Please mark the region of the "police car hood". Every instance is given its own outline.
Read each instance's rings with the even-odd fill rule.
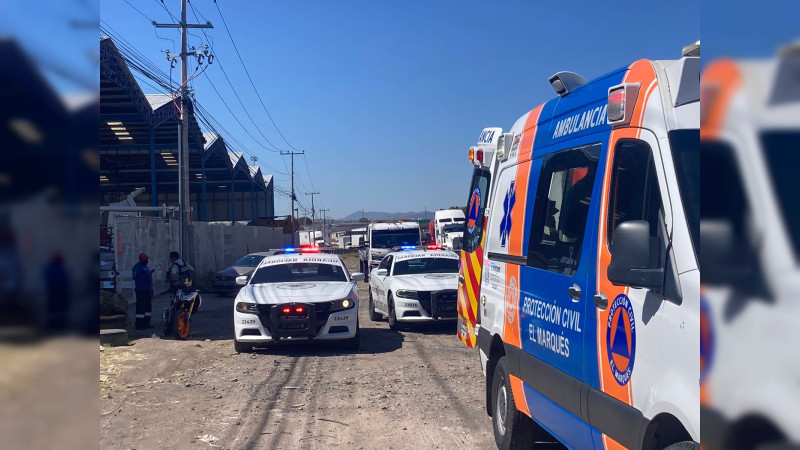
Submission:
[[[254,302],[260,304],[281,304],[289,302],[306,302],[310,303],[336,300],[348,297],[353,286],[348,282],[320,282],[313,281],[309,282],[272,283],[250,284],[240,290],[237,300],[241,301]]]
[[[423,291],[435,291],[447,289],[457,289],[458,285],[457,277],[457,273],[434,273],[430,274],[423,274],[403,275],[393,276],[392,290],[405,289]]]

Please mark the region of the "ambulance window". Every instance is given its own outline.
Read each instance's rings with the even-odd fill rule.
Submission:
[[[483,233],[486,202],[489,193],[490,173],[488,170],[476,169],[474,173],[467,202],[467,216],[465,226],[463,250],[468,253],[474,252],[480,245]]]
[[[800,202],[798,202],[796,173],[800,159],[798,152],[800,148],[800,134],[795,130],[775,131],[764,133],[762,137],[763,148],[770,173],[770,178],[776,194],[776,198],[784,224],[789,234],[796,257],[800,260]]]
[[[588,213],[601,146],[599,143],[588,146],[559,152],[545,157],[537,188],[528,255],[528,265],[534,267],[571,276],[577,271]]]
[[[655,236],[659,226],[659,212],[663,213],[663,209],[658,182],[650,146],[642,140],[625,139],[618,142],[615,152],[610,192],[607,233],[608,244],[612,242],[616,226],[623,222],[633,220],[647,220],[650,224],[651,235]]]

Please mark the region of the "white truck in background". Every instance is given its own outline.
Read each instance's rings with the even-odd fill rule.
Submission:
[[[391,251],[394,247],[409,246],[419,246],[421,243],[421,230],[418,222],[412,221],[400,221],[396,222],[374,222],[369,224],[367,228],[367,239],[364,245],[366,248],[359,251],[361,272],[365,273],[366,278],[365,281],[369,280],[369,272],[378,265],[383,257]]]
[[[324,240],[321,231],[301,230],[299,233],[299,239],[300,245],[309,245],[324,246]]]
[[[451,250],[460,250],[465,224],[465,215],[463,211],[459,209],[438,210],[434,214],[434,221],[435,243],[441,244],[444,249]]]

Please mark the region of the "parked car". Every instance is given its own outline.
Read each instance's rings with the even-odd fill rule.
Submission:
[[[219,295],[231,295],[237,293],[241,287],[235,283],[238,276],[245,276],[250,277],[260,262],[267,256],[272,256],[283,251],[271,250],[264,252],[259,252],[248,254],[237,261],[231,266],[216,272],[213,282],[213,290]]]

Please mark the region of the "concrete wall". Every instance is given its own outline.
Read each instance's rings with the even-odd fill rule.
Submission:
[[[116,255],[116,263],[122,295],[133,299],[131,269],[138,260],[138,255],[144,252],[150,256],[149,266],[156,270],[154,274],[156,293],[167,289],[165,274],[170,265],[169,252],[179,248],[180,236],[179,222],[175,220],[167,220],[148,217],[117,216],[114,232]],[[252,226],[213,224],[202,222],[194,222],[189,229],[193,239],[193,250],[185,260],[196,268],[197,277],[226,268],[245,254],[277,248],[282,248],[291,243],[291,235],[284,235],[280,229]]]

